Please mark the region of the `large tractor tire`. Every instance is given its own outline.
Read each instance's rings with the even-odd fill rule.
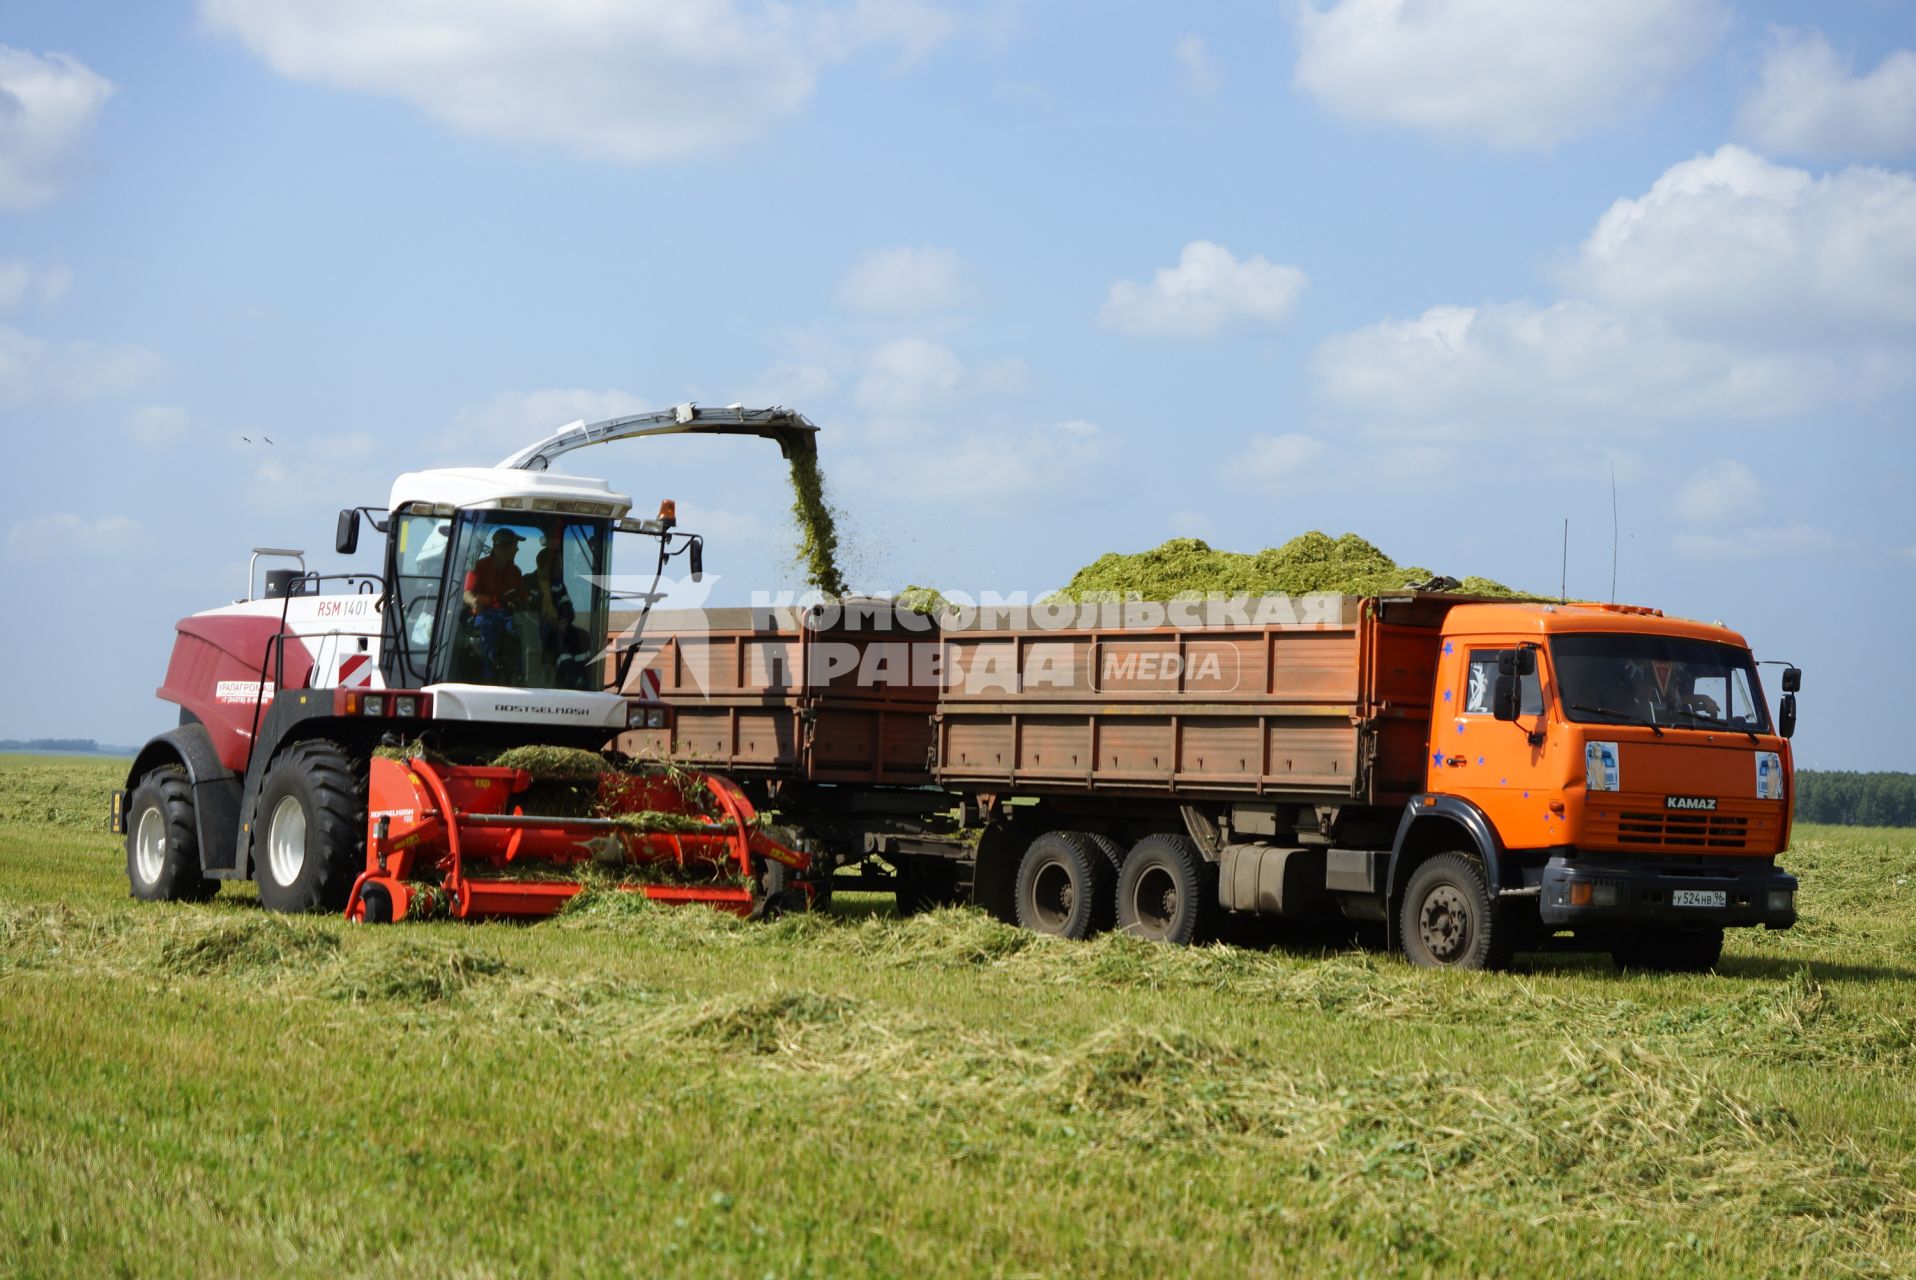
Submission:
[[[1018,925],[1033,932],[1082,940],[1112,927],[1115,871],[1102,846],[1083,832],[1054,831],[1043,834],[1031,843],[1021,860],[1016,887],[1015,911]]]
[[[343,911],[352,884],[365,865],[366,807],[364,774],[336,743],[312,739],[289,746],[270,766],[254,812],[251,831],[253,871],[262,904],[280,912]]]
[[[1400,906],[1398,924],[1401,947],[1410,962],[1423,968],[1500,969],[1508,963],[1509,949],[1483,869],[1475,859],[1459,853],[1441,853],[1418,865],[1408,880]]]
[[[132,793],[126,818],[126,868],[132,896],[147,901],[207,901],[218,891],[218,882],[202,875],[192,786],[185,770],[177,765],[166,765],[146,773]]]
[[[1183,835],[1165,834],[1144,837],[1129,851],[1118,877],[1116,892],[1116,919],[1119,930],[1132,936],[1177,945],[1188,945],[1198,939],[1214,912],[1217,895],[1216,866],[1205,861],[1194,842]]]
[[[1630,934],[1619,938],[1612,944],[1612,958],[1619,969],[1676,973],[1704,973],[1714,969],[1720,958],[1724,940],[1724,931],[1720,926],[1693,930]]]

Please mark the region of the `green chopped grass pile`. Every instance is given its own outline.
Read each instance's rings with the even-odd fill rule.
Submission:
[[[1397,592],[1435,577],[1429,569],[1413,565],[1400,565],[1373,544],[1351,532],[1337,538],[1312,530],[1279,546],[1252,553],[1219,550],[1196,538],[1174,538],[1151,550],[1131,554],[1109,553],[1080,569],[1057,595],[1068,600],[1146,599],[1161,600],[1204,595],[1299,595],[1317,593],[1364,595]],[[1521,599],[1524,594],[1486,577],[1462,577],[1459,592],[1476,595]]]

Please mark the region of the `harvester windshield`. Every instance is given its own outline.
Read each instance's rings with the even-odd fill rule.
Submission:
[[[603,519],[516,510],[462,510],[451,516],[400,514],[394,536],[396,590],[407,652],[429,682],[447,681],[529,688],[591,689],[605,648],[609,606],[605,583],[610,524]]]

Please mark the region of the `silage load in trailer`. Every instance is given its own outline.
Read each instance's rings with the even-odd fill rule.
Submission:
[[[1435,577],[1428,568],[1398,564],[1373,544],[1351,532],[1337,539],[1313,530],[1278,546],[1251,553],[1220,550],[1197,538],[1174,538],[1151,550],[1132,554],[1108,553],[1080,569],[1056,595],[1067,600],[1125,599],[1168,600],[1183,596],[1220,595],[1386,594],[1425,583]],[[1469,575],[1455,589],[1465,594],[1522,599],[1525,594],[1487,578]]]

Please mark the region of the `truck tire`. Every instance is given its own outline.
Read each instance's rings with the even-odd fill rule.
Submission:
[[[1720,958],[1724,939],[1724,930],[1719,926],[1693,930],[1677,930],[1655,933],[1631,933],[1613,941],[1611,953],[1618,969],[1650,972],[1703,973],[1713,970]]]
[[[208,901],[218,891],[218,881],[203,877],[198,845],[196,819],[192,787],[184,768],[169,764],[147,772],[131,795],[126,821],[126,869],[133,898],[150,901]]]
[[[1021,858],[1016,888],[1015,911],[1018,925],[1032,932],[1081,940],[1112,926],[1115,878],[1111,862],[1097,842],[1084,833],[1055,831],[1039,835]]]
[[[1508,949],[1497,923],[1495,906],[1482,868],[1474,859],[1459,853],[1440,853],[1417,866],[1410,876],[1401,902],[1398,923],[1401,948],[1411,963],[1420,967],[1471,969],[1498,969],[1508,962]]]
[[[958,869],[944,859],[904,856],[895,863],[895,895],[898,916],[905,917],[960,904]]]
[[[366,808],[364,775],[336,743],[311,739],[289,746],[269,768],[256,805],[251,831],[253,871],[263,906],[288,913],[343,910],[352,885],[365,863]]]
[[[1141,839],[1126,857],[1117,882],[1115,912],[1118,929],[1133,937],[1185,946],[1198,939],[1216,901],[1216,867],[1204,861],[1196,845],[1186,835],[1160,834]]]

